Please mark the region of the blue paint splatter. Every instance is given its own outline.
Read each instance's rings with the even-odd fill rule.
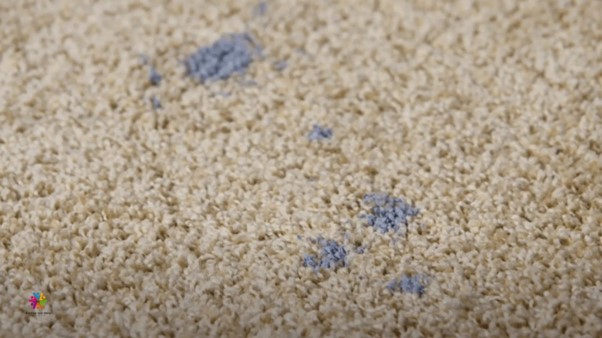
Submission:
[[[160,101],[156,96],[152,96],[150,99],[151,103],[152,106],[155,111],[162,108],[162,105]]]
[[[393,279],[387,284],[386,288],[392,292],[398,291],[400,292],[407,293],[416,294],[420,297],[425,293],[426,285],[425,287],[426,282],[424,278],[419,276],[404,275],[399,279]]]
[[[319,264],[315,256],[310,254],[305,254],[303,258],[303,265],[306,267],[310,267],[314,269],[318,269],[316,268],[320,265]]]
[[[317,243],[321,246],[320,256],[318,259],[315,255],[305,254],[303,258],[303,265],[306,267],[310,267],[317,271],[321,269],[336,269],[340,267],[348,265],[347,252],[344,247],[333,240],[326,240],[321,237],[317,239]]]
[[[157,86],[159,85],[162,79],[162,77],[154,67],[150,67],[149,74],[149,80],[152,85]]]
[[[398,286],[398,281],[397,279],[393,279],[388,283],[386,287],[389,291],[393,292],[397,290]]]
[[[364,197],[364,201],[375,205],[371,210],[372,214],[360,216],[370,225],[383,233],[393,230],[398,231],[401,225],[408,226],[408,218],[418,215],[420,210],[409,205],[403,199],[390,197],[386,194],[378,194],[369,194]]]
[[[341,265],[347,265],[347,252],[345,248],[333,240],[327,240],[322,243],[322,257],[320,261],[320,267],[327,269],[335,268]]]
[[[332,138],[333,134],[332,128],[328,128],[322,127],[316,124],[314,124],[312,129],[308,136],[309,140],[314,141],[316,141],[328,139]]]
[[[223,37],[209,46],[201,47],[184,61],[187,75],[202,83],[209,81],[222,80],[226,79],[235,74],[242,74],[250,65],[253,61],[253,51],[252,46],[255,46],[255,52],[260,52],[261,50],[249,34],[244,33],[242,34],[232,34]]]

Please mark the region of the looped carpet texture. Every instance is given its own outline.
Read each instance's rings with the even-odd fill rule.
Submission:
[[[602,337],[602,1],[596,0],[339,0],[267,1],[135,0],[0,0],[0,337],[578,337]],[[367,194],[382,194],[403,200],[416,214],[385,216],[405,231],[380,231],[360,217],[375,207],[363,201]],[[249,52],[235,42],[217,43],[233,33],[249,36],[257,50]],[[328,262],[319,270],[303,260],[311,255]],[[326,137],[309,137],[315,124],[330,131]],[[335,243],[323,249],[317,244],[322,238]]]

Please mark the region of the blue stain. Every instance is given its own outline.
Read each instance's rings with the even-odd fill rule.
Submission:
[[[420,210],[409,205],[403,199],[390,197],[386,194],[369,194],[364,197],[364,201],[374,205],[371,210],[372,214],[360,216],[369,224],[383,233],[393,230],[398,231],[401,225],[407,226],[408,222],[408,218],[418,215]]]
[[[150,99],[153,110],[157,110],[162,108],[162,105],[160,101],[157,97],[153,95]]]
[[[252,46],[255,46],[255,52],[260,53],[261,49],[254,41],[249,34],[233,34],[222,37],[211,45],[199,48],[196,52],[189,56],[184,62],[187,75],[202,83],[209,81],[222,80],[226,79],[235,74],[242,74],[250,65],[253,61],[253,51]]]
[[[312,129],[308,136],[309,140],[314,141],[323,140],[332,138],[333,134],[332,128],[328,128],[322,127],[316,124],[314,124]]]
[[[303,258],[303,265],[306,267],[310,267],[317,271],[321,269],[335,269],[343,266],[347,266],[348,262],[347,257],[347,252],[344,247],[333,240],[326,240],[321,237],[317,239],[317,242],[321,247],[319,260],[315,255],[305,254]]]
[[[347,265],[347,252],[345,248],[333,240],[326,240],[321,243],[322,245],[322,256],[320,262],[320,267],[325,269],[329,269],[338,267],[342,265]]]
[[[386,288],[392,292],[397,291],[405,293],[417,294],[420,298],[425,292],[425,281],[419,276],[404,275],[399,279],[394,279],[387,284]]]
[[[409,276],[405,275],[401,277],[400,284],[400,288],[402,292],[406,293],[410,293],[417,294],[420,296],[424,295],[425,288],[421,281],[420,280],[417,276]]]
[[[151,67],[149,71],[149,80],[152,85],[157,86],[159,85],[162,79],[162,77],[154,67]]]
[[[303,265],[306,267],[310,267],[314,269],[318,269],[316,268],[320,265],[319,264],[314,255],[306,254],[305,254],[303,258]]]
[[[389,291],[393,292],[397,290],[398,286],[398,281],[397,279],[393,279],[388,283],[386,287]]]

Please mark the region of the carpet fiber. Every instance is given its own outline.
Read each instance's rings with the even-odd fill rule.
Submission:
[[[106,0],[0,0],[0,336],[5,337],[203,337],[207,336],[314,337],[420,336],[503,337],[602,337],[602,1],[483,0],[277,1]],[[372,217],[368,194],[380,194],[418,215],[399,215],[394,206]],[[188,75],[185,60],[196,53],[189,65],[206,84]],[[248,53],[238,45],[252,39],[258,50]],[[227,61],[229,69],[209,67],[205,62]],[[245,37],[233,42],[215,43],[232,34]],[[230,70],[244,70],[228,78]]]

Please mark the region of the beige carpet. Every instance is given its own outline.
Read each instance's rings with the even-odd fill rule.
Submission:
[[[0,0],[0,337],[244,337],[391,337],[553,337],[602,337],[602,1],[442,1],[268,1],[265,15],[252,15],[256,1]],[[186,77],[182,60],[199,47],[211,44],[226,33],[251,32],[264,48],[265,59],[253,62],[245,77],[202,86]],[[419,216],[410,219],[406,237],[376,232],[359,218],[370,210],[361,198],[374,191],[405,199],[422,210]],[[321,236],[337,241],[348,249],[349,266],[316,272],[302,265],[303,255],[317,248],[309,239]],[[392,278],[419,274],[430,277],[423,296],[386,289]],[[163,77],[159,86],[151,86],[140,55],[145,54]],[[313,123],[333,128],[331,140],[308,141]],[[35,291],[46,296],[45,308],[33,311],[29,301]],[[154,95],[164,107],[153,112],[149,100]],[[285,59],[289,66],[282,70],[274,69],[274,63]]]

